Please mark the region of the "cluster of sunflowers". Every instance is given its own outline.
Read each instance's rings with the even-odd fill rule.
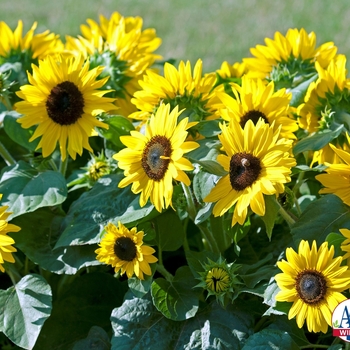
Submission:
[[[24,36],[22,21],[13,32],[6,23],[0,21],[0,142],[1,168],[0,250],[1,290],[0,344],[14,345],[27,349],[64,347],[81,350],[94,341],[116,349],[137,347],[158,349],[179,348],[245,348],[286,344],[286,348],[342,348],[341,339],[331,336],[332,313],[336,306],[350,296],[350,187],[350,81],[347,77],[346,59],[332,42],[316,46],[316,35],[301,29],[291,29],[251,49],[251,56],[233,64],[225,62],[215,72],[203,73],[200,59],[191,67],[190,62],[163,61],[155,52],[162,42],[153,29],[144,29],[141,17],[124,17],[116,12],[108,19],[101,15],[98,23],[90,19],[81,28],[81,36],[62,38],[48,31],[35,35],[36,22]]]

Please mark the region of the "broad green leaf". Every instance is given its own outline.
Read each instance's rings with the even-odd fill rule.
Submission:
[[[342,124],[337,129],[333,131],[328,129],[322,132],[316,133],[301,140],[297,142],[293,149],[294,155],[306,151],[312,150],[314,151],[319,150],[324,147],[346,130]]]
[[[154,226],[156,231],[156,237],[153,244],[155,244],[164,251],[174,251],[178,249],[183,243],[185,235],[184,229],[182,223],[179,218],[173,210],[168,210],[153,219]]]
[[[125,148],[124,144],[120,140],[120,136],[129,135],[131,130],[134,130],[134,127],[130,120],[122,116],[118,115],[114,115],[108,117],[103,120],[103,122],[109,125],[109,129],[98,128],[99,131],[104,138],[110,141],[119,148]]]
[[[270,265],[264,265],[254,272],[253,273],[242,275],[244,274],[240,274],[240,278],[241,277],[248,288],[254,288],[260,281],[264,280],[268,280],[277,273],[279,272],[279,270],[276,266]]]
[[[299,346],[298,346],[287,332],[279,330],[273,329],[263,329],[263,330],[250,336],[246,342],[242,350],[264,350],[269,349],[290,350],[300,350]]]
[[[210,192],[215,186],[219,179],[218,175],[211,174],[207,172],[203,171],[196,173],[192,181],[193,191],[196,198],[199,203],[203,203],[203,200]]]
[[[349,207],[344,204],[340,198],[332,194],[328,194],[309,204],[298,220],[293,226],[291,232],[293,239],[298,247],[300,240],[308,240],[311,244],[314,239],[319,247],[326,239],[327,235],[333,232],[338,233],[340,228],[346,228],[350,229],[350,214]]]
[[[167,318],[157,311],[149,297],[145,296],[142,300],[138,298],[126,299],[121,307],[114,309],[111,316],[112,328],[113,326],[112,349],[124,350],[135,349],[147,349],[158,350],[171,349],[175,350],[190,349],[240,349],[249,335],[253,333],[252,327],[254,322],[253,315],[245,310],[245,307],[238,304],[230,304],[224,309],[216,302],[206,306],[206,308],[198,311],[194,317],[184,321],[174,321]]]
[[[205,140],[200,140],[196,141],[200,146],[200,147],[194,150],[189,153],[189,158],[194,161],[199,160],[208,159],[208,155],[210,155],[209,159],[216,160],[216,155],[220,153],[220,148],[222,147],[221,143],[217,140],[203,139]]]
[[[125,225],[130,226],[134,226],[150,217],[154,207],[150,203],[142,208],[139,205],[139,196],[132,193],[130,187],[124,188],[118,188],[118,184],[123,177],[120,173],[117,175],[113,174],[100,178],[90,191],[84,193],[70,207],[62,227],[63,232],[56,245],[56,248],[66,246],[90,244],[99,243],[104,226],[112,220],[116,225],[119,220]]]
[[[97,272],[80,275],[72,276],[68,279],[58,281],[62,287],[54,300],[52,314],[45,324],[40,335],[36,345],[36,349],[71,349],[76,342],[81,340],[86,337],[93,326],[101,327],[106,330],[110,330],[110,316],[114,307],[122,305],[123,299],[127,289],[127,282],[121,282],[108,273]]]
[[[334,256],[339,257],[337,256],[342,256],[346,253],[341,249],[341,244],[343,243],[346,238],[339,232],[340,233],[333,233],[333,232],[328,235],[327,234],[326,241],[328,242],[329,248],[332,244],[334,247]]]
[[[18,163],[12,166],[6,167],[2,173],[0,181],[0,191],[3,195],[1,204],[9,206],[8,211],[12,212],[11,218],[21,215],[25,213],[32,212],[41,207],[50,207],[58,205],[65,201],[67,194],[67,188],[65,179],[59,172],[51,171],[39,172],[28,164],[23,161],[19,161]]]
[[[60,235],[60,227],[64,216],[56,215],[53,211],[48,208],[41,208],[34,212],[22,215],[13,219],[11,223],[15,224],[21,227],[21,231],[9,234],[15,241],[15,246],[21,250],[32,261],[37,264],[43,269],[59,274],[75,274],[81,268],[86,266],[101,265],[96,259],[96,253],[97,245],[91,245],[64,247],[53,249]]]
[[[261,217],[265,224],[266,230],[269,240],[271,240],[272,232],[280,207],[278,203],[277,202],[275,195],[264,195],[265,205],[265,215]]]
[[[79,341],[74,344],[73,350],[110,350],[110,346],[111,346],[109,338],[109,336],[103,328],[97,326],[93,326],[90,330],[87,337],[84,339]]]
[[[150,291],[153,280],[153,275],[156,269],[156,264],[151,264],[150,266],[152,271],[152,275],[148,276],[149,275],[144,275],[144,280],[141,280],[135,276],[132,276],[134,277],[128,279],[128,286],[131,292],[137,297],[142,297]]]
[[[52,307],[52,294],[50,286],[43,277],[39,275],[32,274],[24,276],[15,286],[5,290],[0,290],[1,310],[1,331],[16,345],[25,349],[32,349],[36,342],[45,322],[51,313]]]
[[[294,107],[298,107],[300,104],[304,102],[304,98],[306,94],[308,88],[311,82],[315,81],[317,79],[318,75],[316,74],[309,79],[300,84],[291,90],[292,94],[292,99],[290,103],[290,105]]]
[[[198,272],[200,272],[204,271],[203,265],[207,264],[209,259],[213,261],[217,261],[219,258],[219,254],[209,251],[201,251],[199,252],[187,250],[185,252],[188,265],[192,272],[192,273],[196,278],[200,276]]]
[[[208,138],[211,137],[215,136],[221,133],[221,129],[219,127],[220,120],[205,120],[198,123],[195,128],[197,129],[200,134]]]
[[[15,111],[7,111],[3,123],[5,132],[13,141],[27,149],[31,151],[35,151],[40,139],[39,138],[31,142],[28,141],[32,136],[36,128],[35,126],[27,129],[23,128],[20,123],[17,122],[17,119],[22,116]]]
[[[156,279],[152,284],[151,290],[153,302],[158,311],[159,311],[166,317],[175,321],[180,321],[188,319],[194,316],[198,309],[198,303],[199,303],[197,295],[193,288],[197,284],[189,267],[184,266],[179,268],[176,272],[174,279],[170,282],[162,278]]]

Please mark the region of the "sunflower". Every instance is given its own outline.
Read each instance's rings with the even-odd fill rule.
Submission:
[[[21,230],[21,228],[13,224],[8,224],[7,218],[13,213],[7,212],[8,206],[2,206],[0,209],[0,271],[5,273],[5,269],[2,265],[5,261],[13,263],[16,262],[11,254],[17,251],[12,245],[16,242],[11,237],[7,236],[7,233],[12,232],[17,232]]]
[[[345,239],[341,244],[341,248],[345,253],[343,256],[343,260],[347,259],[347,262],[350,267],[350,258],[349,260],[350,254],[350,230],[345,228],[343,229],[339,229],[339,230],[344,237]]]
[[[234,98],[224,92],[217,92],[216,94],[222,103],[221,107],[217,107],[223,119],[229,121],[233,119],[240,123],[243,128],[248,120],[252,120],[254,124],[261,118],[267,123],[272,124],[275,120],[275,128],[281,126],[280,136],[289,139],[296,139],[296,136],[292,133],[298,130],[298,126],[295,120],[289,116],[290,110],[289,105],[292,95],[283,88],[274,93],[274,82],[271,81],[267,86],[261,79],[250,79],[246,75],[242,77],[241,86],[231,82],[231,87]]]
[[[70,36],[66,36],[66,50],[73,55],[82,54],[87,58],[88,56],[93,65],[104,65],[105,69],[101,76],[106,76],[110,74],[111,78],[105,88],[114,90],[114,96],[118,97],[116,104],[119,108],[118,112],[126,117],[137,109],[130,101],[133,95],[140,87],[138,83],[145,71],[153,65],[155,61],[162,58],[160,55],[154,53],[161,43],[161,39],[156,36],[156,31],[151,28],[142,30],[143,22],[142,18],[138,17],[125,17],[115,11],[108,20],[102,14],[100,17],[100,24],[91,19],[87,20],[88,25],[81,25],[82,36],[75,38]]]
[[[40,59],[50,54],[56,53],[63,49],[63,44],[60,40],[58,35],[49,32],[49,30],[39,34],[33,34],[37,26],[37,22],[34,22],[30,30],[26,33],[24,37],[22,36],[23,30],[23,22],[19,19],[17,27],[13,32],[6,23],[2,21],[0,23],[0,35],[1,39],[0,44],[0,55],[4,58],[9,58],[13,56],[19,57],[23,53],[27,52],[29,56],[29,59]],[[3,61],[0,57],[0,63]]]
[[[122,188],[132,184],[131,191],[136,194],[141,192],[140,199],[140,206],[144,206],[147,202],[149,198],[157,210],[161,212],[163,208],[167,208],[172,202],[173,187],[172,182],[173,179],[180,181],[189,186],[191,181],[183,170],[189,171],[193,170],[193,166],[187,159],[183,158],[183,154],[191,151],[200,146],[196,142],[190,141],[184,142],[188,134],[186,130],[192,125],[188,123],[188,118],[184,118],[177,125],[177,118],[181,113],[176,106],[170,113],[170,104],[162,104],[154,115],[151,116],[149,124],[146,125],[145,135],[137,131],[131,131],[131,136],[121,136],[120,141],[128,147],[113,156],[118,162],[119,168],[123,169],[126,177],[117,185]]]
[[[265,216],[265,203],[263,195],[276,195],[284,192],[284,184],[290,181],[291,168],[296,164],[295,159],[290,157],[292,144],[292,140],[287,140],[279,137],[280,128],[276,129],[272,123],[271,127],[261,117],[254,126],[253,120],[248,120],[244,127],[233,121],[229,125],[219,124],[223,134],[218,136],[226,154],[221,154],[217,157],[218,161],[229,174],[222,177],[203,201],[216,203],[213,209],[214,216],[221,216],[235,205],[234,213],[232,219],[232,226],[238,223],[242,226],[247,216],[249,205],[253,212],[261,216]]]
[[[152,247],[143,245],[143,241],[144,231],[137,231],[137,227],[133,227],[131,230],[127,229],[119,220],[118,227],[111,223],[110,223],[105,227],[106,233],[103,237],[99,245],[100,247],[95,252],[97,255],[96,259],[103,263],[110,265],[115,269],[115,273],[120,272],[121,276],[126,272],[127,277],[130,278],[135,274],[139,279],[144,280],[144,275],[152,275],[151,269],[149,264],[157,262],[159,260],[152,255],[155,251]]]
[[[39,67],[33,65],[33,76],[28,72],[28,78],[31,85],[22,86],[17,94],[23,101],[18,102],[15,107],[24,116],[17,120],[25,129],[38,124],[38,126],[29,141],[42,137],[36,149],[42,148],[43,157],[47,157],[55,150],[57,142],[59,143],[62,161],[66,159],[66,149],[74,160],[77,153],[81,155],[84,148],[92,152],[88,139],[91,135],[96,135],[95,127],[107,128],[109,126],[95,118],[98,114],[115,108],[112,103],[113,99],[102,96],[109,90],[99,90],[104,84],[108,78],[96,80],[97,76],[101,73],[104,67],[97,67],[89,71],[89,62],[85,62],[81,56],[77,58],[68,58],[58,55],[54,57],[49,56],[39,62]]]
[[[316,36],[314,32],[308,33],[303,28],[299,30],[297,28],[288,30],[285,36],[278,32],[275,33],[273,40],[269,38],[265,39],[266,46],[258,45],[250,50],[253,57],[243,59],[248,71],[249,77],[273,80],[278,84],[278,89],[282,87],[294,87],[301,83],[304,79],[308,79],[311,75],[315,74],[315,62],[319,63],[321,67],[326,68],[331,61],[336,56],[337,48],[333,42],[327,42],[316,48]]]
[[[241,78],[244,74],[246,70],[246,66],[244,63],[236,62],[232,65],[231,65],[226,61],[224,61],[221,65],[220,70],[219,68],[216,72],[222,79],[235,78]]]
[[[338,304],[347,298],[339,292],[350,288],[350,272],[347,266],[341,266],[342,257],[333,258],[334,254],[334,245],[328,246],[328,242],[324,242],[317,251],[316,241],[313,241],[311,249],[307,241],[302,240],[299,245],[298,254],[291,248],[287,248],[286,253],[287,260],[282,260],[276,264],[283,272],[276,275],[275,279],[280,289],[281,289],[276,296],[276,301],[289,302],[293,302],[288,314],[288,318],[291,319],[296,316],[296,322],[300,329],[306,321],[309,332],[327,332],[328,326],[332,326],[331,319],[333,310]]]
[[[330,143],[330,146],[337,155],[344,163],[335,164],[325,163],[327,167],[325,170],[327,174],[321,174],[314,177],[326,188],[322,188],[319,192],[321,194],[327,194],[332,193],[339,197],[346,205],[350,205],[350,190],[349,186],[350,180],[350,153],[343,150],[337,148]]]
[[[185,108],[185,115],[188,116],[190,121],[200,121],[206,119],[217,118],[210,106],[210,99],[215,95],[211,93],[216,81],[216,75],[213,73],[202,76],[202,62],[200,59],[196,62],[192,75],[191,64],[188,60],[185,65],[184,60],[179,63],[178,69],[173,65],[167,62],[164,66],[164,77],[150,70],[147,71],[140,83],[142,90],[135,92],[134,97],[131,101],[138,108],[137,112],[132,113],[129,117],[133,119],[147,121],[151,114],[162,104],[170,104],[172,109],[177,105],[181,109]]]

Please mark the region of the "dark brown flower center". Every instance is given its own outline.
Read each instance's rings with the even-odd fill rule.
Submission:
[[[250,186],[258,179],[261,171],[262,170],[259,158],[256,157],[251,154],[243,152],[234,154],[231,158],[230,163],[230,172],[229,170],[230,181],[232,188],[237,191],[241,191]]]
[[[259,111],[255,110],[250,110],[252,111],[248,111],[245,115],[241,117],[240,124],[243,129],[248,120],[252,120],[254,124],[255,125],[256,125],[260,117],[261,118],[266,122],[264,123],[269,123],[267,118],[266,118],[265,114]]]
[[[163,179],[165,174],[167,170],[170,159],[163,159],[160,157],[170,157],[172,152],[171,144],[169,140],[164,136],[157,135],[152,137],[150,141],[146,145],[143,151],[141,163],[144,170],[149,178],[155,181],[159,181]]]
[[[323,300],[326,294],[327,290],[327,284],[323,274],[317,271],[311,270],[304,270],[297,275],[296,282],[296,289],[302,301],[308,304],[316,304]]]
[[[83,95],[76,85],[72,82],[66,81],[55,86],[51,91],[47,99],[46,104],[46,109],[49,117],[56,123],[62,125],[70,125],[76,123],[78,119],[82,117],[83,113],[84,104],[84,100]]]
[[[121,260],[127,261],[131,261],[136,257],[137,249],[136,251],[136,246],[133,240],[129,237],[120,237],[115,241],[114,248],[114,252],[117,257]]]

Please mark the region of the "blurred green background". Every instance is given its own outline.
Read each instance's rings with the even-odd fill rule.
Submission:
[[[60,0],[56,1],[42,0],[0,0],[0,19],[14,29],[19,18],[24,21],[25,29],[29,29],[34,21],[38,21],[37,33],[47,29],[62,35],[63,40],[65,34],[76,35],[80,33],[79,27],[88,17],[97,21],[100,13],[108,17],[116,10],[125,16],[141,16],[144,21],[144,28],[153,27],[163,42],[157,52],[167,59],[171,58],[189,60],[193,63],[199,58],[203,59],[204,70],[208,72],[219,68],[224,59],[232,63],[250,55],[249,49],[259,44],[264,44],[264,37],[272,37],[277,30],[284,34],[290,28],[305,28],[308,32],[313,31],[317,34],[317,43],[321,44],[326,41],[333,41],[337,45],[339,53],[350,54],[350,37],[349,33],[350,3],[346,0],[298,0],[294,1],[280,0],[120,0]]]

